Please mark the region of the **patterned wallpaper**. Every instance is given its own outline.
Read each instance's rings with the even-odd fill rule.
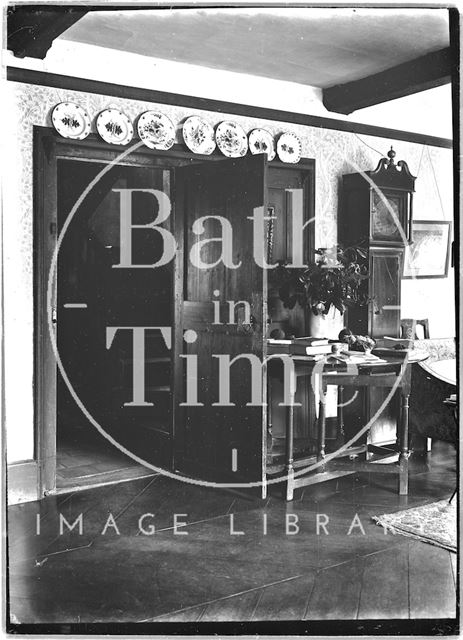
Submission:
[[[276,136],[284,131],[293,132],[302,140],[302,156],[316,160],[316,246],[328,247],[336,243],[337,233],[338,191],[342,174],[375,168],[381,156],[385,156],[392,142],[397,153],[396,160],[405,159],[413,175],[418,175],[415,203],[415,216],[419,218],[440,219],[452,219],[452,154],[449,149],[427,148],[421,145],[312,127],[217,113],[212,111],[191,109],[19,83],[8,82],[9,127],[6,136],[6,146],[10,162],[4,189],[5,305],[7,309],[5,328],[8,347],[6,352],[8,386],[13,394],[20,388],[24,389],[19,416],[15,415],[15,435],[8,431],[9,459],[18,460],[32,457],[32,340],[33,318],[32,236],[33,200],[32,134],[34,125],[51,126],[51,111],[57,103],[65,101],[77,102],[86,109],[92,120],[92,132],[95,132],[95,118],[100,111],[111,106],[122,109],[133,122],[144,110],[155,109],[166,114],[179,126],[188,115],[201,115],[214,126],[224,119],[232,119],[241,124],[247,132],[256,127],[264,127]],[[24,363],[21,369],[14,364],[20,360]],[[178,127],[177,142],[181,142],[181,133]]]
[[[17,123],[17,143],[20,147],[21,171],[20,205],[24,247],[30,246],[32,213],[32,125],[51,126],[51,112],[57,103],[65,101],[77,102],[86,109],[92,120],[92,133],[96,133],[95,118],[100,111],[112,105],[120,109],[134,122],[143,111],[150,109],[158,109],[166,114],[175,124],[179,125],[190,115],[201,115],[214,126],[225,119],[232,119],[240,123],[247,132],[258,126],[263,126],[276,136],[284,131],[290,131],[299,136],[302,142],[302,157],[316,158],[316,245],[330,246],[336,243],[336,223],[338,207],[338,191],[340,176],[344,173],[375,168],[380,157],[386,154],[391,143],[397,151],[396,160],[405,159],[413,175],[417,175],[419,166],[426,175],[421,175],[417,187],[418,192],[415,201],[419,206],[422,179],[432,187],[434,182],[426,153],[421,145],[365,136],[331,130],[224,114],[132,100],[121,99],[100,95],[18,83],[8,83],[14,86],[14,118]],[[451,151],[432,147],[428,153],[438,165],[444,158],[451,161]],[[28,259],[21,265],[30,273],[32,263]],[[178,126],[176,142],[182,143],[180,126]],[[437,219],[442,216],[438,205],[436,212]],[[433,194],[427,193],[425,200],[429,206],[428,197]],[[372,149],[361,141],[366,140]]]

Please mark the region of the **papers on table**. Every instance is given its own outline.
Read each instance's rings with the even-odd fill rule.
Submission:
[[[414,340],[406,338],[397,338],[385,336],[377,340],[378,346],[384,347],[395,348],[399,347],[406,348],[413,348],[414,344]]]
[[[340,357],[347,356],[345,361],[353,363],[368,363],[387,362],[387,360],[381,358],[373,354],[355,351],[348,351],[340,354],[339,353]]]
[[[368,352],[341,350],[336,353],[332,353],[333,344],[309,345],[304,344],[304,341],[282,340],[268,339],[267,342],[269,349],[269,353],[274,355],[287,354],[297,358],[302,357],[318,360],[325,359],[328,364],[342,363],[361,364],[386,363],[387,360]],[[347,346],[342,343],[333,343],[339,348]]]
[[[279,353],[286,353],[290,355],[312,355],[329,354],[332,352],[333,344],[339,344],[341,347],[341,343],[329,343],[328,340],[316,340],[317,343],[323,343],[321,344],[317,344],[308,342],[308,339],[290,340],[284,340],[268,339],[267,342],[270,352],[274,354]]]

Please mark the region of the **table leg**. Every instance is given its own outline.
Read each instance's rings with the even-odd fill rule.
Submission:
[[[341,384],[338,388],[338,398],[337,421],[337,427],[336,448],[340,448],[341,446],[345,444],[344,418],[343,406],[344,388]]]
[[[272,432],[272,422],[273,418],[272,403],[272,384],[270,379],[267,385],[267,430],[266,437],[267,441],[266,450],[268,452],[272,452],[273,447]]]
[[[409,405],[409,395],[408,391],[402,392],[401,401],[401,426],[400,433],[399,478],[399,495],[408,495],[408,463],[409,459],[408,438]]]
[[[318,425],[317,444],[317,460],[320,461],[324,460],[325,456],[326,423],[326,414],[325,410],[326,404],[326,397],[327,387],[323,380],[321,375],[320,388],[319,411]],[[319,466],[319,472],[324,472],[324,465]]]
[[[293,370],[290,375],[289,394],[290,403],[287,412],[286,437],[286,473],[287,477],[286,490],[286,500],[289,501],[293,500],[294,490],[294,478],[293,457],[294,445],[293,441],[294,435],[294,406],[296,390],[296,377]]]

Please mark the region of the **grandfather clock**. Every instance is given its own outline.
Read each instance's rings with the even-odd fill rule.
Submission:
[[[401,284],[405,247],[411,241],[412,205],[415,177],[411,175],[406,162],[400,161],[396,164],[394,160],[396,154],[391,146],[386,158],[382,158],[374,171],[344,175],[341,214],[339,225],[339,240],[345,246],[360,244],[368,249],[368,261],[370,277],[366,282],[370,303],[366,306],[349,309],[346,320],[348,328],[355,334],[368,335],[374,338],[387,336],[399,337],[400,329]],[[385,405],[388,390],[370,388],[357,396],[345,411],[346,434],[351,435],[375,415],[377,416],[366,437],[372,451],[375,447],[382,448],[394,443],[396,438],[396,417],[398,413],[398,399],[394,398]],[[354,389],[348,394],[346,389],[347,396],[346,400],[354,395]]]
[[[412,205],[415,177],[411,175],[406,162],[401,160],[396,164],[394,160],[396,152],[391,148],[386,158],[382,158],[374,171],[344,175],[341,215],[339,227],[339,239],[344,246],[361,244],[368,248],[369,271],[370,275],[368,283],[370,302],[368,306],[349,309],[347,323],[354,334],[369,335],[375,338],[386,336],[398,337],[400,330],[400,289],[405,247],[411,241]]]

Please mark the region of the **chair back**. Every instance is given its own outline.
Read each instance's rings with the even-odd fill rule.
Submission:
[[[414,319],[401,319],[400,324],[401,335],[400,336],[401,338],[412,339],[422,339],[420,338],[428,339],[430,338],[429,331],[429,323],[428,319],[420,319],[422,320]],[[423,336],[418,336],[416,329],[417,325],[422,326],[423,330]]]

